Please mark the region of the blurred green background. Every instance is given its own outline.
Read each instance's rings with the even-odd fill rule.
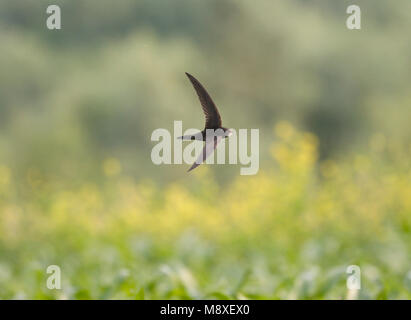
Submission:
[[[143,1],[121,0],[50,1],[2,0],[0,10],[0,298],[50,299],[129,298],[261,298],[272,299],[351,298],[394,299],[411,297],[411,137],[411,40],[411,1],[356,1],[362,12],[362,30],[348,30],[345,25],[349,1],[303,0],[207,0]],[[150,160],[152,130],[159,128],[173,129],[173,120],[183,120],[184,129],[203,126],[201,108],[184,72],[191,72],[204,84],[219,107],[224,123],[229,128],[260,128],[260,172],[253,177],[239,176],[239,165],[202,166],[187,175],[188,164],[155,166]],[[352,293],[345,286],[347,265],[358,264],[362,271],[362,290]],[[54,291],[46,289],[46,266],[56,264],[62,268],[63,289]],[[46,7],[58,3],[62,13],[62,30],[46,29]]]

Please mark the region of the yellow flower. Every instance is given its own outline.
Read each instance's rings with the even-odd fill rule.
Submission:
[[[290,141],[293,136],[295,132],[295,131],[291,124],[285,121],[280,121],[275,127],[275,134],[286,141]]]
[[[113,158],[107,158],[103,163],[103,170],[106,176],[111,177],[111,176],[115,176],[121,173],[122,169],[121,163],[117,159]]]

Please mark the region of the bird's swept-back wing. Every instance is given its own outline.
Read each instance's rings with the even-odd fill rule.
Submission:
[[[190,168],[188,172],[196,168],[197,167],[207,159],[213,152],[216,148],[218,144],[222,139],[222,137],[220,136],[215,136],[217,137],[212,137],[214,138],[209,140],[211,141],[206,141],[205,145],[200,155],[195,162]]]
[[[191,82],[199,98],[204,113],[206,118],[205,128],[216,129],[222,126],[221,118],[217,108],[213,101],[205,89],[198,80],[188,73],[185,73]]]

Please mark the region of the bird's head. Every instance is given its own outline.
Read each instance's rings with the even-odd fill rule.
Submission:
[[[225,138],[230,137],[233,133],[233,129],[222,128],[224,129],[225,137]]]

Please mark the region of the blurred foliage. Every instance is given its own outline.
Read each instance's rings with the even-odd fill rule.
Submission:
[[[351,1],[297,0],[289,1],[179,0],[164,2],[144,0],[136,1],[126,0],[53,1],[62,8],[62,30],[49,31],[45,26],[47,1],[5,0],[0,3],[0,37],[2,48],[0,55],[0,157],[21,172],[25,172],[33,165],[54,179],[96,178],[95,162],[115,155],[122,160],[127,173],[138,178],[150,177],[162,182],[178,179],[181,175],[180,167],[161,170],[153,166],[147,154],[152,146],[148,137],[155,128],[172,128],[170,119],[183,120],[185,128],[203,126],[202,114],[194,93],[184,74],[188,70],[204,83],[220,108],[226,126],[236,128],[259,128],[262,132],[262,150],[268,150],[270,128],[278,118],[287,120],[317,135],[320,140],[320,157],[325,158],[361,150],[373,134],[380,133],[390,137],[398,143],[408,145],[411,133],[408,123],[410,117],[411,45],[407,31],[411,26],[411,3],[405,0],[392,3],[385,1],[356,1],[362,10],[362,31],[350,31],[345,27],[346,9]],[[220,183],[233,176],[232,172],[219,170]],[[269,154],[264,152],[261,159],[269,159]]]
[[[392,2],[356,0],[362,11],[362,31],[349,31],[345,26],[349,1],[303,0],[176,0],[172,1],[128,0],[44,1],[2,0],[0,8],[0,298],[346,298],[345,269],[348,264],[360,264],[364,278],[360,298],[410,298],[410,182],[411,54],[411,1],[405,0]],[[238,176],[239,166],[200,166],[193,175],[186,173],[187,165],[155,166],[150,160],[152,130],[159,128],[172,129],[173,120],[183,120],[184,129],[203,126],[203,116],[194,92],[183,72],[191,72],[205,85],[220,109],[225,127],[260,129],[260,173],[253,177]],[[54,293],[44,288],[45,268],[52,263],[63,266],[63,292]],[[62,30],[51,31],[46,28],[46,7],[52,3],[62,6]],[[271,132],[276,122],[276,135]]]
[[[380,137],[376,137],[366,154],[359,154],[340,163],[330,161],[318,162],[317,139],[311,134],[298,132],[286,122],[280,122],[275,129],[277,137],[271,148],[272,166],[255,176],[239,177],[222,189],[214,180],[210,169],[198,170],[190,184],[173,183],[161,190],[149,181],[137,183],[122,173],[118,159],[107,159],[100,168],[104,178],[100,185],[88,182],[75,189],[60,188],[45,181],[39,172],[30,172],[27,178],[31,189],[27,194],[18,194],[13,174],[5,165],[0,168],[1,208],[0,225],[0,297],[5,298],[68,298],[72,299],[105,298],[180,298],[187,299],[208,298],[305,299],[320,298],[337,299],[353,297],[346,289],[346,266],[353,264],[360,265],[362,274],[362,288],[357,298],[398,299],[411,299],[410,281],[411,237],[411,173],[407,155],[395,151]],[[61,266],[63,283],[61,291],[46,290],[46,269],[51,263]],[[389,160],[381,155],[390,152]]]

